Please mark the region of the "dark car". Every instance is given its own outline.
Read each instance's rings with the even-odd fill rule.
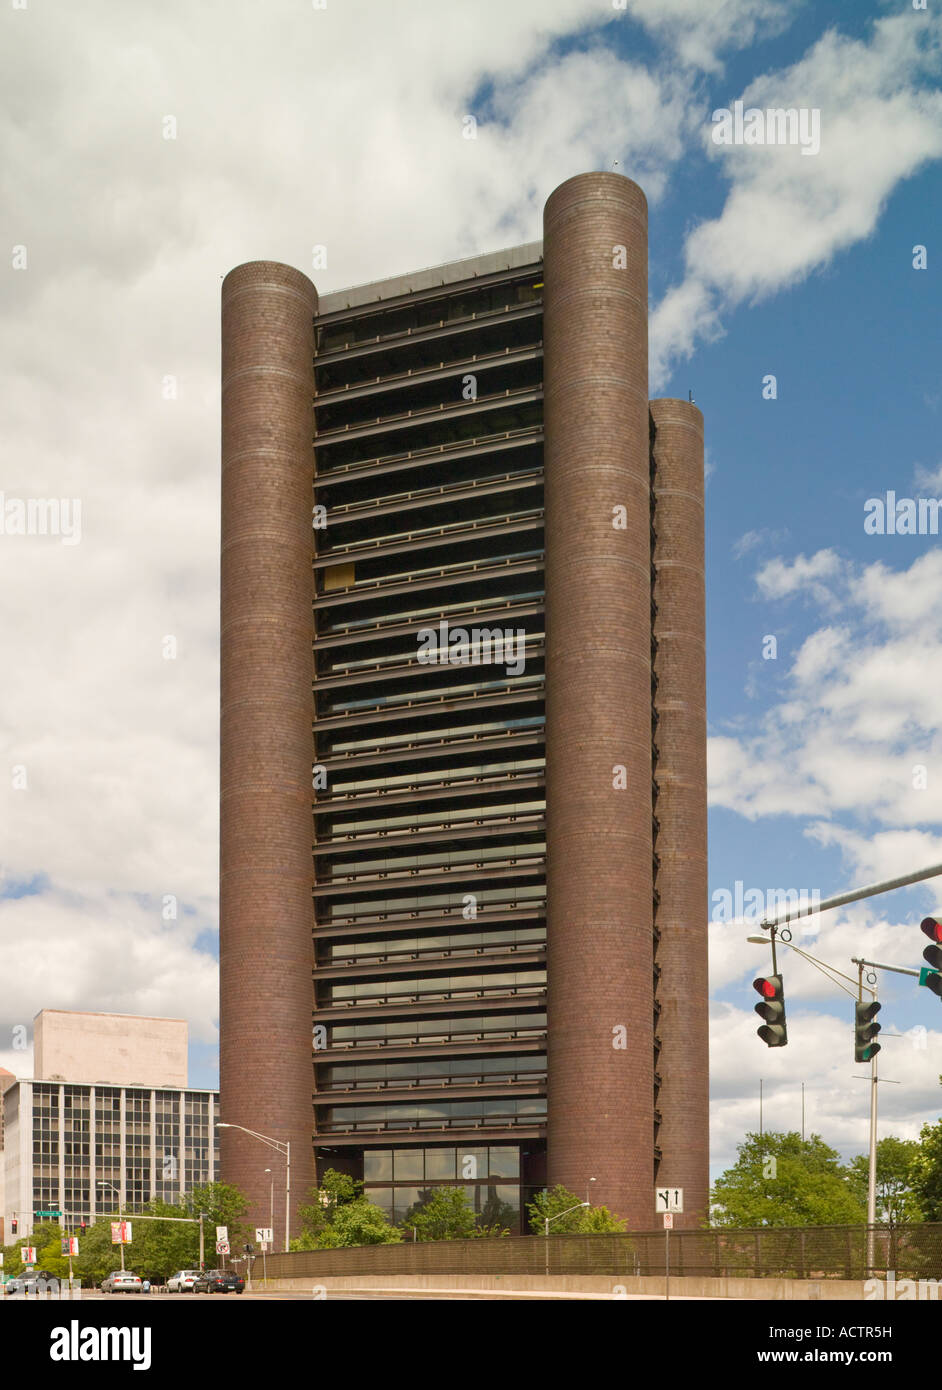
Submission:
[[[227,1293],[232,1290],[241,1295],[245,1287],[245,1282],[242,1277],[234,1273],[223,1271],[204,1271],[192,1286],[193,1293]]]
[[[41,1269],[7,1279],[3,1287],[4,1294],[18,1294],[30,1296],[45,1292],[58,1293],[60,1281],[57,1276],[48,1271]]]

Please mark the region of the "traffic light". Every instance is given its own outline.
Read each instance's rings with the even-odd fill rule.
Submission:
[[[855,1004],[855,1062],[868,1062],[880,1049],[880,1044],[871,1041],[881,1029],[881,1025],[872,1021],[883,1006],[877,1001],[865,1002],[860,1001]]]
[[[767,977],[760,977],[753,982],[753,986],[761,996],[761,1002],[755,1005],[755,1012],[765,1020],[765,1025],[757,1029],[757,1035],[770,1047],[778,1047],[787,1045],[787,1038],[783,984],[781,974]]]
[[[931,944],[923,951],[923,957],[933,969],[920,971],[919,984],[927,987],[942,998],[942,972],[942,953],[942,920],[927,916],[921,923],[921,931],[929,937]]]
[[[18,1221],[16,1217],[11,1218],[11,1233],[16,1236],[18,1232]]]

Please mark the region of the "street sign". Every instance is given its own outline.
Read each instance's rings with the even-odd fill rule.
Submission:
[[[255,1233],[256,1242],[261,1243],[269,1243],[273,1241],[273,1237],[272,1228],[256,1228]]]
[[[62,1212],[55,1210],[39,1210],[34,1213],[36,1218],[56,1218],[62,1216]]]
[[[227,1226],[221,1225],[223,1226],[216,1226],[216,1238],[217,1242],[224,1242],[228,1241],[228,1231]]]
[[[221,1254],[228,1255],[230,1252],[230,1246],[228,1241],[224,1240],[217,1240],[215,1248],[217,1254]]]
[[[673,1228],[673,1213],[669,1212],[665,1212],[662,1217],[663,1221],[663,1226],[665,1230],[669,1230]]]
[[[683,1189],[676,1187],[657,1187],[655,1191],[655,1208],[657,1213],[669,1212],[674,1213],[683,1213]]]

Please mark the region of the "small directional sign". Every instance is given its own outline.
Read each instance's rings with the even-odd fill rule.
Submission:
[[[670,1187],[664,1186],[655,1188],[655,1207],[657,1213],[683,1213],[683,1189],[678,1187]]]
[[[664,1230],[668,1230],[673,1228],[673,1212],[665,1212],[662,1217]]]

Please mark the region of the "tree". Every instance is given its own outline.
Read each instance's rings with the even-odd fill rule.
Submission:
[[[537,1234],[544,1234],[546,1218],[550,1219],[550,1234],[625,1232],[626,1222],[614,1216],[605,1205],[587,1207],[581,1204],[579,1198],[560,1183],[551,1189],[538,1194],[532,1202],[526,1205],[531,1230]]]
[[[750,1132],[738,1147],[737,1162],[717,1179],[711,1194],[714,1225],[733,1227],[859,1224],[866,1222],[866,1205],[852,1171],[842,1165],[838,1153],[823,1142],[817,1134],[804,1141],[797,1132],[767,1132],[762,1135]]]
[[[302,1232],[299,1241],[318,1236],[330,1223],[331,1215],[336,1213],[338,1208],[357,1199],[363,1194],[364,1182],[332,1168],[324,1171],[321,1188],[310,1188],[310,1195],[314,1200],[311,1204],[299,1206],[298,1213],[302,1226]],[[292,1242],[292,1248],[306,1249],[319,1247],[313,1244],[303,1244]]]
[[[876,1209],[878,1221],[892,1226],[922,1221],[922,1212],[919,1200],[912,1190],[914,1166],[920,1154],[920,1144],[914,1140],[904,1140],[890,1135],[877,1142],[876,1187]],[[860,1198],[866,1203],[869,1171],[869,1156],[863,1153],[852,1160],[850,1168]]]
[[[312,1248],[333,1248],[341,1246],[356,1246],[393,1243],[401,1241],[401,1233],[389,1223],[382,1209],[361,1196],[338,1207],[332,1216],[329,1224],[317,1239],[317,1244]]]
[[[921,1128],[917,1153],[914,1157],[910,1174],[912,1193],[926,1221],[942,1221],[942,1118],[933,1124],[926,1124]]]
[[[437,1186],[422,1193],[422,1199],[411,1208],[402,1224],[404,1229],[415,1230],[415,1238],[419,1241],[430,1241],[469,1238],[477,1234],[478,1229],[476,1216],[463,1187],[449,1187]]]
[[[381,1209],[363,1196],[363,1182],[336,1170],[327,1169],[322,1178],[322,1187],[310,1189],[311,1204],[298,1207],[303,1230],[291,1243],[292,1251],[399,1242],[401,1238],[399,1231],[392,1227]]]

